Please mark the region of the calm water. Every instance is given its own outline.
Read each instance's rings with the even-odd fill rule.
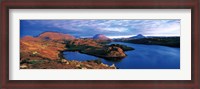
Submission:
[[[121,60],[117,62],[109,61],[102,58],[101,57],[103,63],[110,65],[115,64],[116,67],[120,69],[180,69],[180,48],[175,48],[163,46],[153,45],[149,45],[135,44],[119,42],[113,42],[110,44],[120,44],[127,45],[127,46],[135,48],[135,50],[130,51],[126,51],[127,56]],[[64,57],[69,60],[76,60],[80,61],[91,60],[100,59],[97,57],[77,52],[64,52]]]

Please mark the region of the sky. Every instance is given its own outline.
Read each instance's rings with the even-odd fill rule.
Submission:
[[[59,32],[72,35],[76,37],[91,37],[95,35],[96,34],[103,34],[108,37],[111,38],[119,38],[123,37],[124,38],[134,36],[140,34],[144,35],[145,36],[180,36],[180,20],[20,20],[20,37],[29,36],[37,36],[42,33],[45,32],[50,31],[55,32]]]

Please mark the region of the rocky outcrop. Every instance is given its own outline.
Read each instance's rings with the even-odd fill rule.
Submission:
[[[47,40],[71,40],[75,39],[75,37],[68,34],[59,33],[55,32],[45,32],[41,34],[40,33],[39,38]]]
[[[107,51],[106,49],[107,53],[105,56],[108,57],[116,57],[114,58],[119,57],[125,57],[126,55],[122,49],[120,47],[112,46],[113,47],[109,47]]]

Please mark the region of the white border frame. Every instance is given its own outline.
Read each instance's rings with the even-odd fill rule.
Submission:
[[[9,12],[9,69],[9,80],[191,80],[191,9],[10,9]],[[109,69],[100,69],[102,70],[94,69],[88,70],[66,69],[25,69],[20,70],[19,67],[20,66],[19,59],[19,50],[20,44],[19,46],[20,32],[19,34],[20,28],[20,19],[58,19],[114,19],[181,19],[181,42],[180,40],[181,45],[180,50],[181,48],[180,57],[180,69],[119,69],[115,70]]]

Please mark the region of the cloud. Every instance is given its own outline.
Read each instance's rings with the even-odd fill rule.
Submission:
[[[109,28],[97,28],[100,30],[105,31],[118,32],[124,32],[128,30],[129,29],[120,27],[119,28],[115,27],[111,28],[113,27],[111,27]]]
[[[22,28],[21,29],[22,31],[28,29],[32,28],[33,32],[34,30],[37,31],[38,29],[38,32],[45,31],[48,29],[49,29],[49,31],[53,30],[55,31],[62,32],[74,35],[79,35],[90,36],[96,34],[103,34],[111,36],[124,35],[122,36],[129,35],[135,35],[139,34],[148,35],[175,35],[179,36],[180,34],[180,20],[116,20],[86,20],[82,19],[84,20],[22,20],[23,23],[21,23]]]
[[[162,21],[158,22],[158,21],[154,23],[151,23],[151,25],[145,25],[143,29],[144,31],[145,29],[145,34],[152,35],[167,35],[176,36],[180,36],[180,22],[178,21]]]

